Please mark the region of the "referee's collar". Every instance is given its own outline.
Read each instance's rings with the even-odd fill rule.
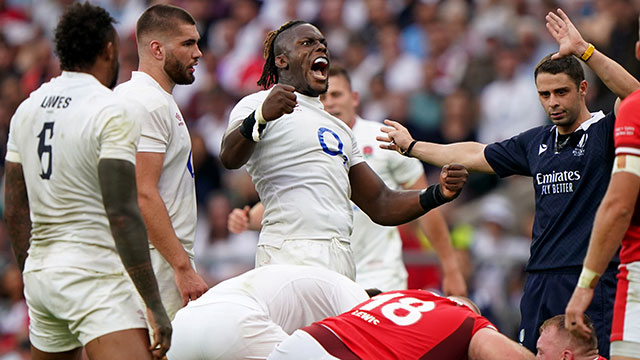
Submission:
[[[600,111],[596,112],[590,113],[591,115],[590,119],[587,120],[582,123],[579,127],[574,130],[574,132],[581,130],[585,131],[592,125],[605,117],[605,115],[603,111]],[[552,127],[551,127],[550,131],[555,131],[557,137],[558,133],[556,124]]]

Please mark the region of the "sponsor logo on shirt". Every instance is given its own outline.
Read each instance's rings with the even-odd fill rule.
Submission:
[[[537,185],[541,186],[541,191],[540,195],[558,194],[565,193],[569,193],[574,191],[573,182],[581,180],[581,176],[578,170],[574,171],[562,171],[558,172],[554,171],[546,174],[541,173],[537,173],[535,177]]]
[[[635,130],[633,126],[619,126],[614,129],[614,137],[623,136],[633,136],[635,132]]]
[[[179,113],[175,113],[175,117],[178,121],[178,126],[183,126],[184,124],[184,122],[182,118]]]
[[[583,156],[585,152],[585,148],[586,142],[588,138],[588,134],[584,133],[586,134],[583,134],[575,149],[573,151],[573,155],[576,156]]]
[[[546,151],[548,147],[546,144],[540,144],[539,147],[539,155]]]
[[[330,129],[324,127],[320,127],[317,132],[318,139],[323,151],[331,156],[339,156],[342,160],[344,168],[348,168],[347,164],[349,160],[343,151],[344,144],[337,133]]]

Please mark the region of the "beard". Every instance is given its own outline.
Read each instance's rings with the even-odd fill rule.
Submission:
[[[189,71],[187,66],[179,61],[172,53],[168,53],[164,68],[164,70],[170,78],[175,84],[182,85],[186,85],[191,84],[195,81],[195,76]]]

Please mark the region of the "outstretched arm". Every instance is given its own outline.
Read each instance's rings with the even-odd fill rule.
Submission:
[[[454,295],[463,296],[467,296],[467,290],[464,278],[460,270],[450,238],[449,230],[444,218],[438,209],[433,209],[418,219],[419,227],[426,236],[436,252],[440,261],[443,273],[442,284],[442,290],[446,296]],[[428,187],[426,176],[424,174],[413,184],[404,188],[410,190],[419,190]]]
[[[28,201],[27,191],[21,163],[16,163],[6,160],[5,167],[4,211],[3,213],[11,243],[12,249],[21,273],[24,269],[24,266],[28,253],[31,228],[30,209]]]
[[[136,186],[135,167],[131,162],[115,159],[101,159],[98,165],[99,178],[104,205],[118,252],[123,263],[133,282],[144,301],[150,315],[151,324],[154,325],[154,356],[161,358],[170,347],[172,330],[170,321],[162,304],[157,283],[151,263],[145,227],[138,207]],[[157,350],[156,345],[161,345]]]
[[[595,48],[592,54],[585,63],[590,67],[609,89],[621,99],[623,99],[634,91],[640,87],[640,83],[627,71],[619,64],[596,49]],[[557,13],[549,12],[546,17],[546,27],[559,45],[559,50],[553,57],[553,59],[571,55],[581,58],[589,48],[590,44],[584,40],[579,32],[564,11],[558,8]]]
[[[407,150],[410,150],[408,155],[436,166],[443,166],[450,163],[458,163],[466,167],[468,171],[490,173],[495,173],[484,156],[484,152],[485,144],[474,142],[463,142],[448,144],[439,144],[428,142],[417,141],[410,149],[409,148],[414,140],[411,136],[406,128],[397,122],[390,120],[385,120],[384,123],[389,126],[381,128],[382,132],[386,133],[386,136],[379,136],[375,139],[385,143],[379,144],[382,149],[394,150],[404,154]]]
[[[596,215],[587,253],[584,262],[584,267],[598,274],[604,273],[611,259],[615,254],[630,223],[636,204],[636,200],[640,191],[640,177],[634,174],[626,172],[613,173],[609,186]],[[568,330],[582,336],[587,336],[590,332],[589,328],[584,324],[583,315],[592,300],[598,277],[586,284],[578,283],[566,308],[566,316],[565,325]]]
[[[138,186],[138,200],[149,235],[150,242],[160,253],[173,269],[176,283],[183,300],[183,306],[187,304],[190,299],[195,300],[208,290],[208,286],[201,276],[197,274],[188,255],[184,249],[173,228],[166,206],[159,193],[158,184],[161,175],[164,153],[139,152],[136,156],[136,175]]]
[[[352,191],[352,201],[361,209],[375,222],[381,225],[394,226],[408,222],[424,214],[428,211],[444,203],[452,200],[461,192],[462,188],[468,177],[468,173],[464,167],[456,164],[443,167],[440,178],[440,183],[438,187],[429,188],[427,192],[406,190],[396,191],[388,188],[378,176],[364,161],[350,168],[349,175]]]

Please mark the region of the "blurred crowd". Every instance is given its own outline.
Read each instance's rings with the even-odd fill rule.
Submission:
[[[151,4],[164,1],[185,8],[197,21],[203,54],[196,69],[196,81],[190,86],[177,86],[174,94],[191,131],[199,213],[199,222],[195,247],[197,265],[211,285],[252,268],[258,233],[231,234],[225,226],[230,209],[254,204],[259,199],[245,170],[227,171],[218,162],[221,138],[227,126],[227,114],[239,98],[258,89],[256,82],[262,70],[265,34],[291,19],[301,19],[315,24],[326,36],[333,63],[346,67],[361,98],[359,113],[366,119],[381,121],[387,117],[403,123],[416,139],[445,143],[472,140],[490,144],[549,121],[538,102],[532,70],[540,59],[558,48],[543,25],[545,14],[560,7],[568,14],[586,39],[638,78],[640,66],[634,57],[640,0],[198,0],[90,0],[106,9],[117,19],[120,38],[120,82],[126,81],[137,67],[135,23],[139,15]],[[529,178],[498,179],[494,176],[473,174],[460,199],[441,208],[446,217],[472,296],[487,316],[505,333],[513,338],[519,321],[518,309],[529,245],[534,199]],[[10,118],[20,102],[41,84],[61,73],[51,43],[53,29],[63,8],[74,0],[0,0],[0,158],[3,162]],[[20,273],[15,266],[4,226],[0,224],[0,359],[28,359],[27,323]],[[412,223],[402,227],[410,287],[439,287],[437,258],[429,249],[428,241]],[[615,99],[589,71],[588,108],[610,111]],[[438,169],[425,165],[430,182],[437,181]]]

